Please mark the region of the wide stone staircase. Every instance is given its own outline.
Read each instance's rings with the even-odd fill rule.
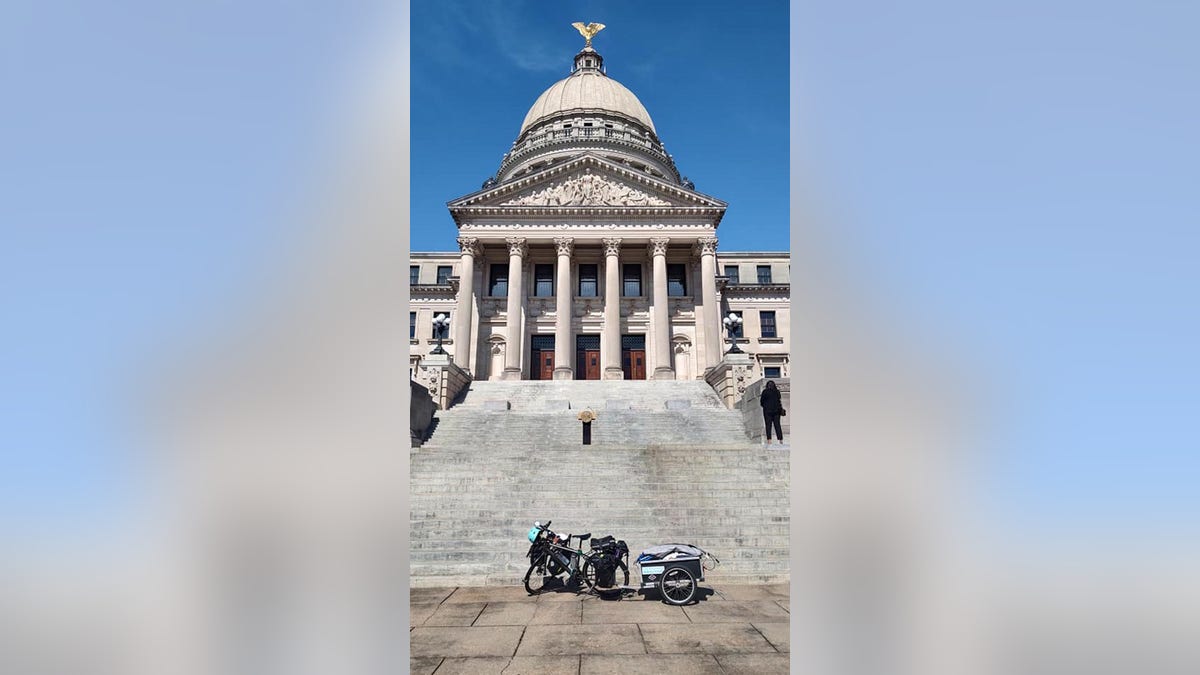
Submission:
[[[642,381],[525,381],[517,382],[473,382],[457,405],[439,413],[431,437],[423,447],[411,449],[411,582],[412,586],[519,584],[528,566],[526,533],[535,520],[553,520],[552,528],[561,534],[590,532],[595,536],[610,534],[627,541],[631,550],[631,583],[638,579],[632,560],[641,549],[660,543],[692,543],[715,554],[722,564],[707,575],[710,583],[776,582],[788,580],[789,460],[787,449],[764,448],[747,439],[739,412],[727,410],[712,389],[702,382]],[[592,426],[592,445],[582,445],[578,413],[589,407],[599,416]]]

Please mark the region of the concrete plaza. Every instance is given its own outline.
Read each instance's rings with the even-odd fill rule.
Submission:
[[[428,675],[541,673],[545,674],[638,673],[788,673],[789,661],[788,584],[703,588],[699,602],[685,607],[668,606],[652,594],[629,596],[617,601],[567,591],[549,592],[531,598],[522,587],[415,588],[410,590],[410,673]]]

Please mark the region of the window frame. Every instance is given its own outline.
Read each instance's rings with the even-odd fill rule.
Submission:
[[[489,272],[489,282],[488,289],[489,297],[507,297],[510,283],[508,264],[500,263],[492,263]],[[495,293],[498,282],[503,284],[503,293],[499,294]]]
[[[733,264],[733,265],[724,265],[724,276],[726,276],[729,284],[740,284],[740,276],[739,265]],[[733,274],[730,274],[731,270]]]
[[[667,263],[667,295],[670,297],[686,297],[688,294],[687,281],[688,272],[687,265],[683,263]],[[673,276],[673,272],[678,272],[678,276]]]
[[[758,284],[768,284],[772,283],[772,274],[771,265],[756,265],[756,273]],[[764,271],[765,273],[765,280],[764,277]]]
[[[533,297],[554,297],[555,285],[555,265],[552,263],[535,263],[533,271]],[[542,293],[538,283],[548,283],[548,293]],[[549,278],[539,277],[539,270],[549,270]]]
[[[776,315],[775,310],[763,310],[759,312],[760,330],[760,337],[765,338],[778,338],[778,333]],[[766,318],[770,316],[770,334],[767,333],[767,327]]]
[[[578,280],[576,286],[576,291],[578,296],[592,298],[599,297],[599,265],[592,263],[580,263],[578,266]],[[589,295],[584,293],[583,285],[585,280],[584,268],[591,268],[593,274],[588,278],[592,285],[592,293]]]
[[[622,263],[621,288],[621,297],[643,297],[644,293],[644,277],[641,263]],[[637,295],[632,295],[627,293],[628,285],[631,281],[627,274],[631,269],[636,271]]]
[[[421,265],[410,265],[410,286],[417,285],[419,284]]]
[[[448,281],[449,277],[453,276],[453,265],[437,265],[437,285],[445,285],[449,283]],[[443,276],[443,272],[445,272],[445,276]]]

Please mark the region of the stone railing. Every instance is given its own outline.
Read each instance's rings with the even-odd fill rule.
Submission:
[[[471,380],[470,374],[452,362],[448,355],[429,354],[419,364],[416,381],[425,387],[433,402],[438,410],[446,410],[452,405],[459,395],[469,384]]]
[[[616,149],[636,150],[648,154],[669,169],[671,179],[680,180],[677,169],[672,159],[659,144],[626,130],[611,129],[604,127],[573,127],[568,129],[557,129],[547,130],[530,136],[515,147],[505,156],[497,172],[497,176],[503,175],[511,166],[529,156],[557,144],[567,144],[580,140],[598,142]]]
[[[714,389],[724,402],[727,408],[734,409],[743,396],[753,376],[753,360],[750,355],[743,353],[725,355],[719,364],[709,371],[705,376],[705,380]]]
[[[742,413],[743,421],[748,437],[760,442],[765,436],[765,429],[760,402],[762,392],[769,380],[764,378],[758,380],[747,386],[741,399],[736,406]],[[780,391],[782,406],[790,414],[781,418],[781,425],[785,439],[790,439],[790,420],[792,416],[790,408],[790,378],[772,378]]]
[[[436,408],[430,393],[426,387],[418,382],[410,380],[410,431],[411,447],[420,447],[428,435],[433,419],[433,414]]]

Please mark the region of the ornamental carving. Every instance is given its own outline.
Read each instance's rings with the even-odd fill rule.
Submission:
[[[480,246],[477,238],[472,236],[462,236],[457,238],[457,243],[459,244],[461,253],[476,256],[480,255]]]
[[[556,247],[557,253],[560,256],[569,256],[572,254],[573,246],[573,238],[569,237],[555,237],[553,241]]]
[[[649,255],[653,256],[666,255],[668,243],[671,240],[667,237],[655,237],[650,239],[647,249]]]
[[[712,255],[716,253],[718,241],[717,237],[710,237],[697,238],[694,248],[695,253],[701,255]]]
[[[508,246],[509,254],[523,257],[527,254],[528,248],[524,237],[507,237],[505,240]]]
[[[622,239],[618,238],[603,238],[602,241],[604,249],[604,256],[619,256]]]
[[[589,173],[555,182],[539,190],[515,197],[501,204],[507,206],[671,206],[670,202],[631,186]]]

